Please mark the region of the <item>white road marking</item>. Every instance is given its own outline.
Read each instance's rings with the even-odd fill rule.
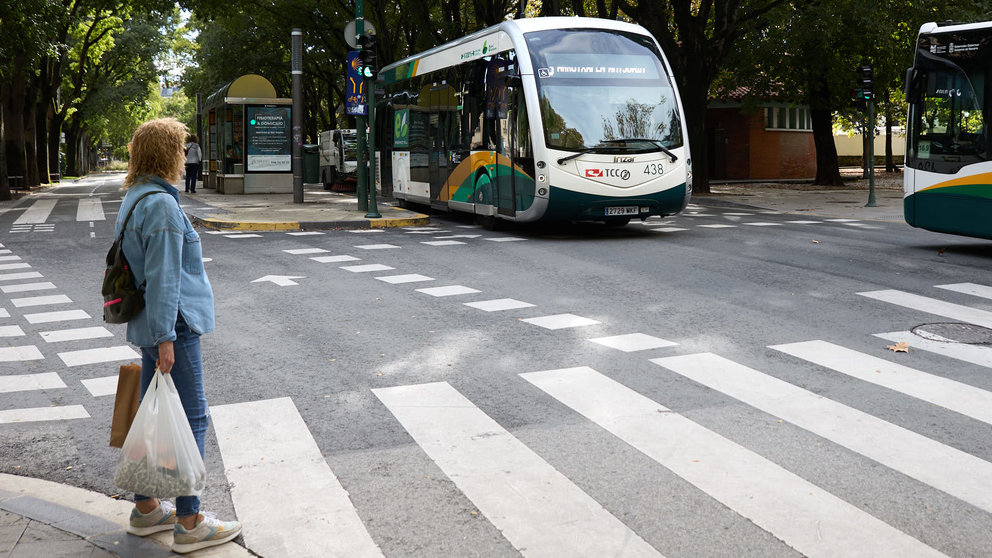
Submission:
[[[0,347],[0,362],[12,362],[44,359],[44,357],[38,348],[33,345],[23,346]]]
[[[104,377],[89,379],[85,379],[81,381],[85,388],[95,397],[100,397],[110,395],[116,395],[118,381],[119,375],[113,375]]]
[[[771,226],[779,226],[783,223],[765,222],[749,222],[747,223],[742,223],[743,225],[752,226],[764,227]]]
[[[309,258],[320,263],[333,263],[351,261],[358,261],[361,259],[356,257],[348,255],[337,255],[333,256],[321,256]]]
[[[45,223],[56,204],[58,200],[52,199],[38,199],[16,220],[14,221],[13,225],[17,225]]]
[[[594,500],[447,383],[433,383],[372,390],[422,449],[522,555],[538,557],[549,556],[587,557],[624,556],[661,556],[658,552]]]
[[[698,225],[698,227],[703,228],[711,228],[715,229],[724,228],[736,228],[737,226],[738,225],[720,224],[708,224],[706,225]]]
[[[21,260],[21,257],[16,255],[4,255],[0,256],[0,262],[4,262],[19,261]]]
[[[937,285],[936,288],[939,288],[988,299],[992,299],[992,287],[973,283],[958,283],[960,284]]]
[[[820,224],[824,223],[822,221],[808,220],[792,220],[790,221],[786,221],[786,223],[795,224]]]
[[[287,235],[298,236],[302,236],[323,235],[327,233],[312,231],[303,231],[301,232],[288,232]]]
[[[36,272],[21,272],[23,273],[0,274],[0,281],[15,280],[29,279],[36,278],[41,278],[44,276],[40,273]]]
[[[374,278],[391,284],[399,284],[416,282],[433,281],[433,278],[417,274],[407,274],[403,275],[383,276]]]
[[[1,307],[0,308],[0,318],[6,318],[10,317],[10,316],[9,312],[5,309]]]
[[[434,237],[437,240],[443,240],[465,238],[472,239],[481,237],[483,235],[475,234],[457,234],[459,235],[439,236]]]
[[[38,283],[20,284],[0,286],[0,291],[6,294],[11,293],[24,292],[42,290],[48,290],[57,288],[53,283],[49,282],[36,282]]]
[[[641,333],[634,333],[622,335],[590,339],[590,341],[625,352],[632,352],[658,348],[663,348],[677,346],[677,343]]]
[[[10,326],[0,326],[0,338],[7,337],[18,337],[27,335],[20,327],[16,325],[12,325]]]
[[[103,326],[90,327],[40,332],[42,339],[49,343],[82,340],[110,337],[115,335]]]
[[[981,459],[865,413],[828,399],[783,381],[710,353],[655,359],[651,361],[679,374],[743,402],[769,414],[790,422],[813,433],[987,511],[992,511],[992,464]]]
[[[262,556],[325,557],[359,558],[383,556],[366,530],[348,495],[328,465],[307,426],[290,398],[211,406],[211,420],[218,441],[232,500],[239,520],[243,523],[246,546]],[[273,498],[274,488],[279,497]]]
[[[935,550],[751,451],[699,425],[588,367],[519,374],[526,380],[619,438],[803,554],[812,557],[863,556],[944,556]]]
[[[89,418],[90,416],[82,405],[70,405],[68,406],[42,407],[40,408],[25,408],[0,411],[0,424],[46,421],[63,420]]]
[[[536,305],[529,303],[509,298],[491,300],[463,303],[467,306],[490,312],[533,307]]]
[[[343,266],[339,268],[341,269],[356,273],[360,273],[392,270],[395,268],[381,264],[363,264],[365,265]]]
[[[68,367],[92,364],[125,360],[140,359],[142,355],[126,344],[125,346],[119,346],[63,352],[58,353],[58,355]]]
[[[102,199],[95,197],[90,198],[80,198],[78,204],[76,217],[76,221],[101,221],[105,220],[105,213],[102,204]]]
[[[235,239],[256,238],[262,238],[262,235],[253,233],[243,233],[239,234],[225,234],[225,238]]]
[[[31,267],[28,263],[15,263],[11,264],[7,263],[5,264],[0,264],[0,271],[12,270],[15,269],[25,269]]]
[[[467,244],[465,242],[454,240],[439,240],[435,241],[426,241],[420,243],[433,246],[444,246],[463,245]]]
[[[459,285],[436,287],[416,289],[416,291],[436,297],[454,296],[458,295],[478,293],[481,291],[468,287]]]
[[[527,240],[523,238],[513,237],[493,237],[491,238],[485,238],[485,240],[495,242],[505,242],[522,241]]]
[[[367,250],[397,249],[401,247],[389,244],[370,244],[368,245],[363,245],[353,246],[356,248]]]
[[[985,367],[992,368],[992,347],[926,339],[916,335],[909,331],[881,333],[874,336],[897,343],[904,342],[909,344],[911,350],[920,349]]]
[[[73,302],[67,295],[51,295],[49,296],[42,296],[11,299],[12,304],[17,308],[48,305],[65,304]]]
[[[992,312],[976,309],[966,306],[951,303],[898,290],[880,290],[876,291],[856,293],[862,296],[886,302],[927,313],[992,328]]]
[[[820,365],[867,382],[875,384],[948,409],[986,423],[992,424],[992,393],[963,383],[927,373],[834,344],[818,340],[805,342],[770,346],[774,349]]]
[[[271,282],[279,286],[296,286],[300,284],[293,280],[305,278],[305,276],[290,276],[268,275],[252,281],[250,283]]]
[[[305,248],[303,249],[294,249],[282,250],[285,252],[294,255],[301,255],[310,254],[327,253],[328,250],[320,248]]]
[[[601,322],[595,320],[567,313],[563,314],[555,315],[524,319],[522,321],[548,329],[554,330],[566,328],[580,327],[598,324]]]
[[[65,388],[66,384],[62,380],[57,373],[42,373],[37,374],[6,376],[0,376],[0,393],[5,393],[25,391]]]
[[[685,231],[689,230],[685,228],[671,227],[665,227],[661,228],[656,228],[648,229],[651,231],[668,233]]]
[[[361,229],[349,230],[346,232],[360,234],[377,233],[381,233],[386,232],[382,229],[374,228],[376,229]]]
[[[45,323],[84,319],[89,319],[91,316],[83,310],[70,310],[68,311],[42,312],[42,313],[25,314],[24,317],[31,324]]]

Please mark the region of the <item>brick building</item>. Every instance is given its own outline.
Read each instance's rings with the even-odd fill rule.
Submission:
[[[742,88],[726,93],[723,99],[710,101],[707,114],[707,134],[710,178],[737,180],[813,179],[816,174],[816,155],[808,107],[791,105],[773,100],[760,103],[756,110],[747,110],[742,103],[746,90]]]

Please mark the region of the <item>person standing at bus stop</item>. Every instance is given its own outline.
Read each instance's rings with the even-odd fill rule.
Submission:
[[[196,193],[196,185],[197,179],[201,172],[202,151],[198,143],[198,139],[196,135],[189,135],[186,142],[184,149],[186,155],[185,168],[186,177],[185,180],[185,192]]]

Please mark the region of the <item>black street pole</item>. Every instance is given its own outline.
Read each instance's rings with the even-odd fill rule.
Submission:
[[[304,203],[302,152],[302,116],[303,112],[302,101],[302,29],[294,28],[291,33],[292,37],[292,161],[293,187],[293,203]]]

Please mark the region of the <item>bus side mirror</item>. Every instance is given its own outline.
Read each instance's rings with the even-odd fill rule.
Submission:
[[[915,72],[915,68],[908,68],[906,72],[906,78],[904,90],[907,102],[913,102],[913,97]]]

